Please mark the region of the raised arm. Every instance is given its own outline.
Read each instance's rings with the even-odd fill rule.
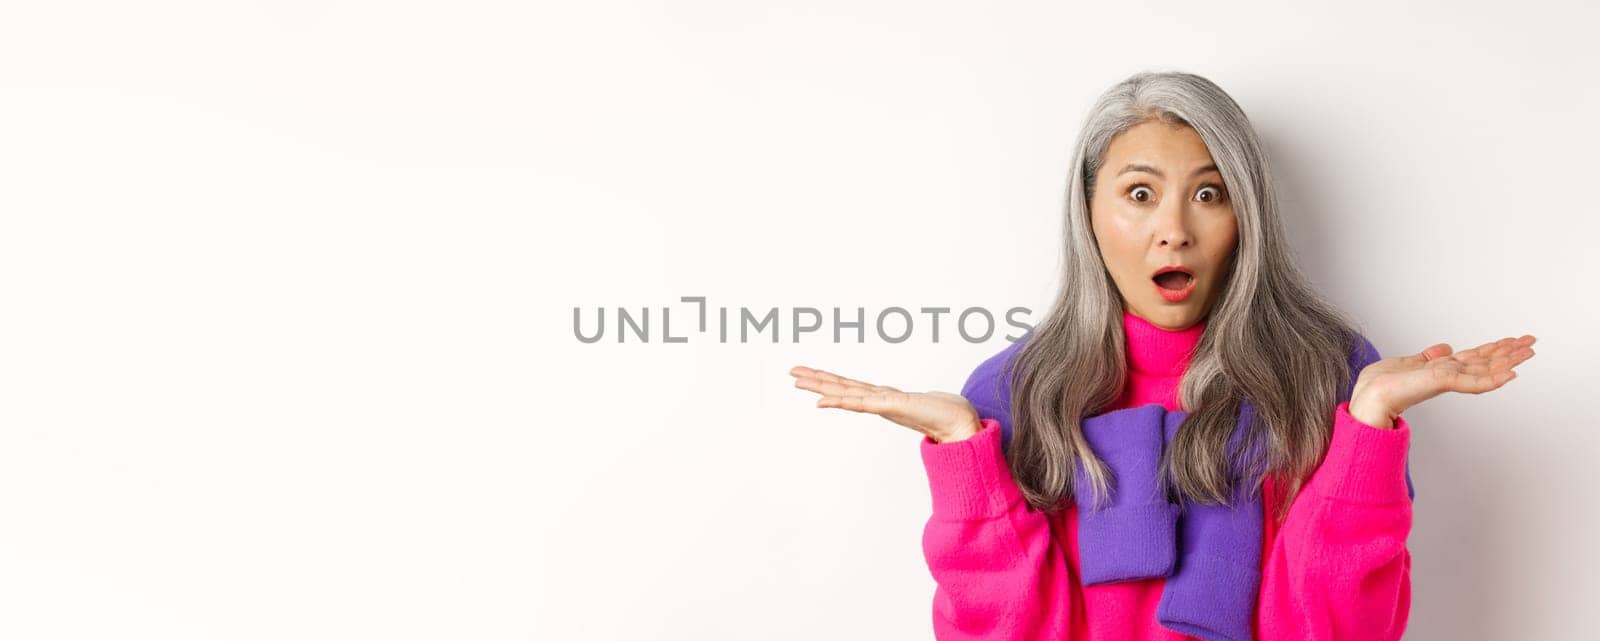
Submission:
[[[924,529],[923,552],[936,586],[933,602],[933,622],[936,638],[942,641],[973,639],[1031,640],[1036,639],[1070,639],[1070,615],[1074,608],[1074,583],[1065,554],[1046,514],[1030,508],[1009,469],[1004,454],[1009,444],[1012,423],[1009,366],[1023,345],[1019,340],[984,361],[970,374],[961,392],[981,418],[981,431],[967,439],[944,442],[923,438],[920,451],[929,480],[933,511]]]
[[[1411,430],[1403,418],[1395,417],[1393,429],[1383,429],[1355,420],[1344,401],[1335,410],[1333,434],[1326,457],[1295,501],[1268,554],[1263,570],[1258,625],[1260,640],[1381,641],[1401,639],[1410,609],[1410,553],[1405,544],[1412,527],[1412,505],[1407,483],[1406,460]]]
[[[932,514],[925,525],[922,543],[927,565],[936,584],[931,617],[936,638],[942,641],[971,640],[1069,640],[1074,585],[1065,555],[1045,513],[1030,509],[1008,469],[1002,452],[1000,423],[986,416],[978,433],[964,440],[942,443],[924,437],[920,448],[932,495]]]
[[[1496,389],[1516,377],[1512,368],[1533,356],[1531,334],[1516,338],[1509,337],[1454,354],[1447,343],[1438,343],[1416,354],[1386,359],[1362,336],[1351,358],[1352,385],[1349,397],[1334,409],[1332,436],[1325,457],[1292,506],[1265,562],[1258,623],[1261,639],[1382,640],[1399,639],[1405,630],[1411,602],[1411,556],[1405,544],[1412,527],[1412,496],[1407,458],[1412,431],[1400,412],[1445,392],[1479,394]]]
[[[1074,583],[1064,550],[1052,532],[1049,516],[1031,508],[1011,474],[1004,453],[1010,418],[1007,386],[1000,367],[1022,344],[1016,343],[981,364],[969,378],[961,396],[939,392],[908,393],[802,367],[792,369],[798,387],[822,393],[818,406],[874,413],[923,433],[920,448],[931,492],[932,512],[925,526],[922,543],[927,564],[936,584],[932,610],[934,634],[941,641],[977,640],[1008,641],[1070,641]]]

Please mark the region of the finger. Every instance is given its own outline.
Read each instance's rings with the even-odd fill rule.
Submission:
[[[818,370],[805,368],[803,374],[792,370],[790,374],[796,376],[796,387],[803,387],[799,382],[808,381],[812,384],[824,382],[847,386],[858,390],[862,393],[871,392],[873,388],[856,382],[850,382],[846,379]]]
[[[796,379],[796,387],[807,389],[820,385],[829,385],[836,386],[840,390],[848,390],[847,394],[860,395],[894,392],[901,392],[897,388],[886,386],[871,385],[858,381],[836,377],[831,379],[809,376]]]
[[[1420,352],[1406,356],[1397,357],[1402,361],[1412,365],[1419,365],[1438,360],[1451,354],[1451,346],[1447,343],[1435,343]]]
[[[1453,359],[1464,364],[1487,362],[1492,356],[1501,344],[1498,340],[1454,353],[1452,356]]]
[[[1484,356],[1492,360],[1496,358],[1504,356],[1517,348],[1515,338],[1507,337],[1495,341],[1489,344],[1484,351]]]
[[[1480,357],[1491,360],[1500,355],[1515,353],[1519,350],[1532,344],[1535,338],[1530,335],[1524,335],[1520,337],[1506,337],[1489,342],[1467,351],[1469,358]]]
[[[1498,354],[1492,357],[1469,359],[1460,363],[1459,371],[1466,374],[1483,375],[1498,371],[1504,371],[1515,367],[1533,356],[1535,351],[1530,348],[1524,347],[1511,352]]]
[[[1498,388],[1516,377],[1516,372],[1509,370],[1501,370],[1481,375],[1461,374],[1456,377],[1454,383],[1451,387],[1452,391],[1475,394],[1481,394]]]
[[[1508,345],[1514,348],[1527,347],[1533,344],[1537,341],[1536,337],[1530,334],[1526,334],[1516,337],[1505,337],[1494,342]]]
[[[851,380],[827,371],[800,365],[796,365],[789,370],[790,376],[816,378],[838,382],[845,382]]]
[[[1512,367],[1532,357],[1533,353],[1530,346],[1537,340],[1534,336],[1525,334],[1519,337],[1507,337],[1456,353],[1449,357],[1454,363],[1442,363],[1438,366],[1458,366],[1459,370],[1464,373],[1479,375]]]
[[[1509,368],[1531,357],[1534,353],[1531,347],[1520,346],[1519,339],[1502,339],[1493,351],[1484,354],[1478,359],[1491,370]]]
[[[861,396],[878,393],[874,390],[855,385],[851,385],[815,378],[797,378],[794,387],[807,390],[830,396]]]
[[[1507,368],[1512,367],[1532,357],[1535,353],[1533,349],[1528,347],[1522,347],[1520,348],[1512,348],[1505,352],[1496,355],[1491,361],[1491,365],[1497,368]]]
[[[816,378],[826,381],[847,385],[852,385],[875,391],[898,391],[891,387],[874,385],[866,382],[848,378],[823,370],[807,368],[810,376]]]
[[[1531,346],[1538,340],[1532,335],[1524,335],[1511,340],[1508,349],[1510,356],[1518,362],[1532,357],[1535,353]]]
[[[864,382],[842,376],[825,370],[813,369],[810,374],[814,377],[833,382],[845,384],[857,384],[870,387],[870,385]]]
[[[1447,343],[1441,342],[1430,346],[1413,357],[1418,358],[1423,362],[1435,360],[1448,356],[1452,353],[1452,347]]]
[[[1536,353],[1530,348],[1523,348],[1505,356],[1499,367],[1495,368],[1509,370],[1533,357]]]
[[[897,406],[882,395],[875,394],[863,396],[824,396],[817,401],[817,407],[843,409],[860,413],[870,413],[880,415],[893,409]]]

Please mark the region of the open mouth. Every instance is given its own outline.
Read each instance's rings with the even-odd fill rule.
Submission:
[[[1157,285],[1163,289],[1174,291],[1180,291],[1188,287],[1193,282],[1193,276],[1187,273],[1179,271],[1169,271],[1156,275],[1153,279]]]

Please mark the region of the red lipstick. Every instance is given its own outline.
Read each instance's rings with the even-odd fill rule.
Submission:
[[[1153,283],[1159,294],[1166,300],[1170,302],[1180,302],[1186,299],[1192,292],[1197,281],[1192,271],[1185,267],[1179,266],[1165,266],[1158,270],[1152,277]],[[1188,275],[1187,280],[1177,276],[1162,278],[1163,274],[1171,273],[1176,272]],[[1168,287],[1180,285],[1182,286],[1174,289]]]

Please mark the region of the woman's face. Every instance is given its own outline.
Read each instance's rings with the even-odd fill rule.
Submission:
[[[1148,120],[1114,137],[1099,171],[1090,205],[1091,225],[1105,264],[1122,297],[1123,308],[1165,330],[1187,329],[1205,318],[1233,259],[1237,236],[1237,227],[1231,198],[1202,138],[1191,127]],[[1180,266],[1192,273],[1192,280],[1174,276],[1154,278],[1166,266]]]

